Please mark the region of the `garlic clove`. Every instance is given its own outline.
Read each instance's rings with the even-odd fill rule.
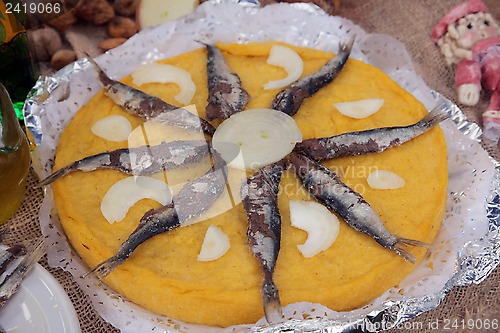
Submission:
[[[385,170],[376,170],[369,175],[367,179],[368,184],[371,188],[384,190],[391,189],[397,189],[403,187],[405,184],[405,180],[398,175],[392,172]]]
[[[92,125],[91,129],[92,133],[108,141],[119,142],[126,141],[132,131],[131,123],[125,117],[117,115],[111,115],[97,121]]]
[[[197,258],[198,261],[213,261],[218,259],[224,255],[228,251],[230,247],[230,243],[229,238],[221,229],[214,225],[210,225],[205,235],[201,250]]]
[[[292,200],[290,203],[290,211],[291,225],[307,232],[308,236],[307,240],[303,244],[296,246],[305,258],[309,258],[329,248],[334,242],[338,235],[340,227],[340,223],[337,217],[326,208],[318,203],[313,201],[306,201]]]
[[[169,186],[164,182],[154,178],[143,176],[130,176],[114,184],[106,193],[101,203],[101,211],[107,221],[111,224],[122,221],[131,207],[135,205],[139,200],[148,198],[156,201],[164,205],[169,204],[172,200],[172,192]]]
[[[279,45],[273,45],[266,63],[284,68],[287,73],[287,77],[279,80],[270,81],[264,84],[264,90],[268,90],[282,88],[287,86],[299,79],[302,74],[303,70],[303,61],[299,55],[293,50],[287,47]]]
[[[370,116],[377,112],[381,108],[384,103],[384,99],[364,99],[362,100],[347,102],[337,103],[333,105],[339,112],[346,116],[357,119],[362,119]]]

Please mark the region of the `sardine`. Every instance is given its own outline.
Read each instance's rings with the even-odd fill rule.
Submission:
[[[147,240],[159,234],[170,231],[187,224],[189,220],[200,215],[211,207],[224,191],[227,178],[227,167],[225,163],[217,152],[213,151],[214,164],[210,171],[203,175],[185,184],[178,194],[175,195],[172,203],[150,211],[146,212],[141,219],[137,227],[128,238],[120,247],[115,255],[101,263],[83,276],[91,274],[95,275],[98,279],[102,280],[116,268],[129,258],[136,248]]]
[[[45,252],[43,241],[42,239],[39,239],[12,272],[4,278],[0,285],[0,308],[2,308],[13,295],[17,292],[22,281],[27,274],[37,262],[38,262]]]
[[[207,142],[202,140],[179,140],[171,142],[164,142],[154,146],[147,145],[134,148],[123,148],[86,157],[80,160],[74,162],[58,170],[37,184],[38,187],[45,186],[66,175],[76,171],[89,172],[101,169],[113,169],[118,170],[127,174],[140,175],[150,175],[165,170],[170,170],[180,166],[199,161],[204,157],[209,155],[209,146]]]
[[[88,60],[92,63],[98,72],[98,76],[106,91],[106,95],[116,104],[121,107],[128,113],[146,120],[154,119],[176,127],[192,130],[203,130],[206,134],[211,135],[215,132],[215,128],[205,120],[197,116],[185,109],[177,107],[168,103],[157,97],[148,94],[115,80],[111,79],[95,61],[93,58],[87,55]]]
[[[223,120],[238,112],[242,111],[248,102],[249,96],[248,92],[242,88],[241,80],[237,74],[232,72],[225,60],[221,51],[213,45],[205,44],[207,51],[207,75],[209,95],[208,100],[208,104],[206,108],[206,113],[208,120],[212,120],[216,118]]]
[[[0,276],[7,270],[9,263],[16,259],[19,256],[25,254],[25,247],[22,245],[18,244],[8,248],[5,250],[1,251],[0,256]]]
[[[449,117],[449,104],[442,99],[439,104],[434,108],[423,118],[419,121],[411,125],[379,128],[356,132],[351,132],[325,138],[317,138],[306,140],[297,144],[294,150],[313,159],[318,161],[346,156],[350,156],[380,152],[392,147],[398,146],[426,132]]]
[[[280,321],[282,317],[282,310],[279,297],[278,289],[273,280],[273,275],[280,248],[281,228],[281,219],[277,202],[278,188],[285,163],[281,161],[271,165],[265,166],[252,176],[242,185],[241,192],[242,201],[247,215],[248,223],[247,236],[251,250],[260,263],[264,277],[261,293],[266,320],[270,323],[276,323]]]
[[[401,256],[407,261],[411,263],[416,263],[416,258],[410,253],[403,247],[408,245],[412,246],[427,247],[430,245],[419,241],[403,238],[391,234],[385,227],[383,222],[371,206],[364,200],[362,196],[343,183],[338,175],[321,164],[310,159],[305,156],[292,152],[289,156],[290,163],[296,174],[302,181],[303,185],[314,198],[331,210],[336,212],[353,228],[373,238],[377,243]]]
[[[291,116],[297,113],[304,100],[314,94],[320,89],[334,80],[343,68],[351,52],[354,41],[354,37],[345,43],[341,43],[339,47],[339,51],[335,57],[330,60],[320,69],[314,73],[299,80],[293,83],[288,87],[278,93],[271,104],[271,108],[285,113]]]

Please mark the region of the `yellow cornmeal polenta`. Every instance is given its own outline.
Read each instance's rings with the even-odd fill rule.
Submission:
[[[107,277],[106,283],[132,301],[148,309],[186,322],[224,326],[242,323],[253,323],[263,315],[260,293],[262,277],[259,265],[247,245],[246,235],[247,221],[243,206],[239,205],[215,217],[155,237],[141,244],[128,260]],[[307,239],[307,233],[290,226],[289,200],[313,200],[302,188],[296,177],[291,172],[285,172],[280,186],[279,207],[282,218],[282,241],[275,277],[283,305],[301,301],[320,303],[334,310],[345,311],[360,307],[397,284],[416,267],[378,244],[368,236],[354,230],[341,220],[339,237],[330,248],[306,260],[296,247]],[[389,231],[400,236],[432,243],[439,228],[445,209],[447,178],[446,146],[442,130],[437,127],[427,133],[399,147],[392,148],[383,153],[344,158],[325,162],[327,166],[340,174],[345,182],[363,195],[381,217]],[[422,104],[377,68],[356,60],[349,60],[340,75],[331,83],[305,102],[294,117],[305,139],[373,128],[414,123],[427,113]],[[159,204],[151,200],[142,200],[133,207],[122,222],[109,224],[100,211],[101,200],[111,185],[128,176],[113,170],[102,170],[88,173],[79,172],[68,175],[53,184],[56,206],[65,231],[72,245],[90,268],[112,256],[135,228],[142,215]],[[100,91],[79,111],[59,139],[55,170],[86,156],[127,146],[127,142],[110,142],[92,134],[90,129],[94,122],[109,115],[121,115],[128,118],[134,129],[143,121],[127,114]],[[272,43],[253,43],[246,45],[220,44],[223,54],[233,71],[240,76],[243,86],[251,96],[247,108],[268,107],[278,90],[263,91],[263,83],[287,76],[281,68],[265,64]],[[206,67],[206,51],[199,49],[160,62],[178,66],[190,72],[197,88],[193,101],[203,117],[207,98]],[[229,236],[231,247],[225,255],[216,261],[198,262],[197,257],[209,224],[215,224]],[[383,98],[384,103],[380,111],[365,119],[355,120],[341,114],[334,108],[333,103],[359,100],[365,98]],[[372,190],[366,180],[369,173],[376,169],[390,170],[405,179],[405,187],[393,190]],[[304,76],[314,72],[334,55],[306,48],[291,47],[304,59]],[[173,84],[149,83],[139,88],[174,105],[178,87]],[[410,250],[420,261],[426,251],[416,248]],[[132,85],[131,77],[122,80]]]

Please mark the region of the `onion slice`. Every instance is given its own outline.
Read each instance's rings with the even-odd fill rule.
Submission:
[[[154,178],[143,176],[130,176],[114,184],[106,193],[101,203],[101,211],[106,219],[111,224],[122,221],[125,217],[129,209],[142,199],[148,198],[156,201],[164,205],[169,204],[172,200],[172,192],[169,186],[164,182]]]
[[[176,101],[185,105],[190,103],[196,91],[196,87],[189,72],[185,70],[175,66],[167,64],[149,63],[150,64],[145,64],[139,67],[132,73],[133,83],[139,86],[144,84],[153,82],[164,83],[174,83],[178,85],[181,91],[174,97]]]
[[[91,129],[92,133],[108,141],[117,142],[126,141],[132,131],[131,125],[127,118],[117,115],[111,115],[97,121],[92,125]]]
[[[305,258],[309,258],[329,248],[334,242],[338,235],[340,227],[340,223],[337,217],[326,208],[318,203],[313,201],[306,201],[292,200],[290,203],[290,211],[291,225],[297,228],[304,230],[308,233],[308,237],[305,243],[296,246]]]
[[[271,49],[267,62],[268,64],[283,67],[287,73],[287,77],[279,80],[271,81],[267,82],[264,86],[264,90],[268,90],[282,88],[287,86],[299,79],[303,71],[303,61],[301,57],[293,50],[287,47],[279,45],[274,45]]]
[[[371,188],[384,190],[391,189],[397,189],[403,187],[405,184],[405,180],[398,175],[392,172],[385,170],[376,170],[369,175],[367,179],[368,184]]]
[[[293,118],[282,112],[270,109],[250,109],[233,115],[228,119],[221,123],[214,134],[212,142],[214,148],[218,151],[229,166],[235,168],[243,170],[256,170],[262,167],[280,160],[291,152],[297,143],[302,140],[302,136],[301,132]],[[239,154],[234,154],[235,148],[239,149]]]
[[[366,99],[355,101],[338,103],[334,104],[335,107],[339,112],[348,117],[358,119],[362,119],[370,116],[377,112],[381,108],[384,103],[384,99]]]
[[[198,261],[212,261],[217,259],[221,257],[228,251],[230,247],[230,243],[229,238],[223,231],[214,225],[210,225],[205,235],[201,250],[197,258]]]

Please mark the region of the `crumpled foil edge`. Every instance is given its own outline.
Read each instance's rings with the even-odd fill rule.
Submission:
[[[262,325],[237,327],[227,330],[233,332],[274,332],[278,331],[313,332],[326,329],[330,332],[348,332],[360,328],[365,331],[374,332],[384,329],[394,327],[406,320],[438,306],[447,292],[455,286],[462,286],[483,281],[500,262],[500,164],[491,158],[495,171],[490,192],[484,208],[488,219],[488,233],[484,237],[469,242],[457,255],[457,269],[439,292],[423,297],[384,302],[381,310],[375,310],[365,315],[354,314],[343,317],[349,319],[349,323],[342,323],[335,319],[321,318],[302,320],[292,319],[282,324],[271,326]],[[43,135],[50,132],[43,126],[50,126],[50,120],[47,125],[42,118],[52,116],[46,113],[46,104],[63,103],[71,93],[70,75],[82,71],[89,66],[88,61],[80,60],[49,77],[40,79],[25,106],[26,126],[34,138],[36,145],[41,146]],[[451,105],[452,119],[459,131],[472,140],[478,141],[481,136],[481,129],[476,123],[468,122],[462,111],[455,105]],[[207,12],[219,6],[237,3],[243,7],[247,14],[258,14],[258,1],[214,0],[199,7],[205,7]],[[46,176],[52,165],[52,157],[42,165],[43,156],[56,147],[42,147],[34,152],[34,168],[41,177]],[[359,52],[353,54],[357,59],[365,60],[363,53],[372,49],[372,45],[392,37],[382,35],[370,34],[368,38],[358,41]],[[326,14],[316,6],[311,4],[300,3],[287,6],[307,14],[312,17],[319,17],[326,20]],[[425,91],[411,91],[418,98],[429,108],[439,95]],[[63,229],[57,222],[57,214],[49,204],[41,208],[41,215],[53,216],[52,222],[56,228]],[[324,49],[332,51],[325,43],[325,39],[332,37],[330,32],[319,31],[316,42]],[[336,17],[330,20],[340,20],[351,27],[351,31],[361,36],[365,32],[350,21]],[[387,73],[396,80],[399,75],[416,75],[411,65],[406,70],[395,73]],[[377,55],[372,55],[371,63],[384,70],[384,53],[378,61]],[[115,325],[108,315],[93,299],[95,307],[103,317]],[[145,61],[159,58],[154,50],[141,59]],[[191,15],[179,21],[186,24],[199,18],[195,15]],[[245,42],[254,38],[244,35],[238,37],[238,41]],[[171,327],[176,331],[189,330],[176,324]],[[68,266],[73,259],[69,259],[65,265],[50,263],[54,266]],[[94,84],[87,89],[91,90],[101,89]],[[49,188],[46,193],[46,198],[53,197]],[[274,5],[268,7],[277,7],[285,9],[284,5]],[[125,330],[128,325],[135,326],[127,322],[121,329]],[[225,35],[224,41],[233,41]],[[205,37],[210,38],[210,32],[206,32]],[[295,35],[301,33],[294,30]],[[392,43],[397,43],[401,44],[393,39]],[[82,282],[78,281],[83,290]],[[310,46],[305,41],[304,46]],[[83,273],[77,270],[76,274]],[[154,316],[150,319],[155,322]],[[284,37],[285,43],[289,41]],[[402,59],[403,63],[408,59]]]

